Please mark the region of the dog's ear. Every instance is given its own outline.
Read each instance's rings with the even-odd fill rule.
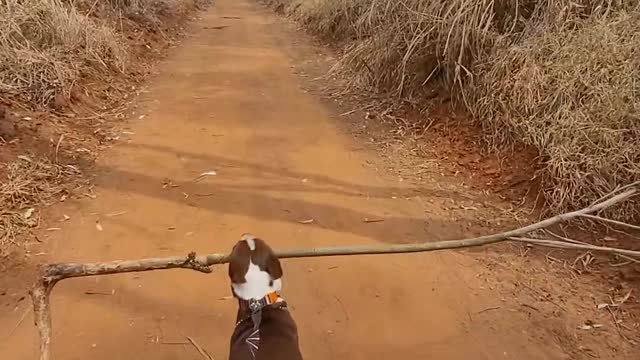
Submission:
[[[230,255],[228,273],[232,283],[241,284],[246,282],[245,276],[248,270],[251,257],[251,250],[248,245],[246,241],[239,241],[234,247]]]
[[[273,280],[280,279],[283,275],[283,271],[279,260],[273,251],[270,251],[271,253],[267,260],[266,266],[266,270],[271,276]]]
[[[283,274],[283,271],[279,260],[274,251],[262,240],[258,238],[254,239],[255,243],[255,250],[252,257],[254,263],[259,266],[261,270],[268,272],[273,280],[276,280],[281,278]]]

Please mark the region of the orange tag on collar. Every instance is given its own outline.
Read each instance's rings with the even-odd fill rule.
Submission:
[[[272,304],[276,302],[279,298],[279,294],[275,292],[271,292],[273,293],[269,293],[267,296],[268,299],[270,304]]]

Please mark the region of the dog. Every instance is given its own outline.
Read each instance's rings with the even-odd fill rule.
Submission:
[[[228,272],[231,283],[232,294],[238,301],[238,310],[235,328],[230,341],[230,360],[303,360],[299,345],[297,326],[295,322],[287,308],[287,303],[281,298],[282,280],[283,271],[278,258],[266,242],[250,234],[244,234],[234,247],[230,255]]]

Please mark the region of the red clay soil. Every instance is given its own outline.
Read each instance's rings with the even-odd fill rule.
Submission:
[[[220,0],[191,28],[191,34],[157,69],[159,73],[140,96],[137,113],[117,131],[116,145],[102,153],[95,165],[94,198],[71,199],[50,208],[39,233],[43,243],[29,246],[33,258],[50,262],[81,262],[228,251],[243,232],[258,234],[277,249],[412,242],[461,238],[492,232],[514,222],[499,211],[501,201],[445,172],[420,181],[405,175],[416,169],[395,167],[395,159],[378,157],[361,139],[345,131],[345,117],[334,116],[336,110],[305,89],[308,79],[295,72],[324,54],[287,26],[286,22],[249,0]],[[302,350],[307,359],[501,359],[638,359],[636,325],[628,317],[616,327],[608,312],[595,310],[597,303],[607,301],[607,288],[545,259],[476,249],[472,251],[390,256],[284,260],[284,293],[299,327]],[[57,286],[53,294],[53,359],[201,359],[201,355],[185,338],[192,337],[216,359],[226,359],[236,310],[224,268],[207,275],[190,271],[166,271],[68,280]],[[35,359],[38,345],[25,287],[33,274],[8,269],[0,285],[0,353],[3,360]],[[453,137],[450,144],[433,144],[457,149],[461,144]],[[630,287],[625,282],[612,295],[624,294]],[[464,164],[483,164],[482,160],[455,160]],[[218,175],[199,178],[199,174],[215,170]],[[634,293],[627,302],[636,304]]]

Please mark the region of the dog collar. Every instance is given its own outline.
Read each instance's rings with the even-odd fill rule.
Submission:
[[[240,302],[240,306],[244,307],[250,311],[250,317],[254,325],[254,329],[258,331],[262,318],[262,309],[268,306],[277,302],[281,299],[277,292],[273,292],[268,294],[264,297],[258,300],[254,299],[247,300],[241,299]]]
[[[251,311],[252,313],[257,311],[269,305],[276,303],[280,299],[280,295],[276,292],[271,292],[264,297],[260,299],[256,300],[257,299],[252,299],[248,300],[240,299],[241,306],[245,307]]]

